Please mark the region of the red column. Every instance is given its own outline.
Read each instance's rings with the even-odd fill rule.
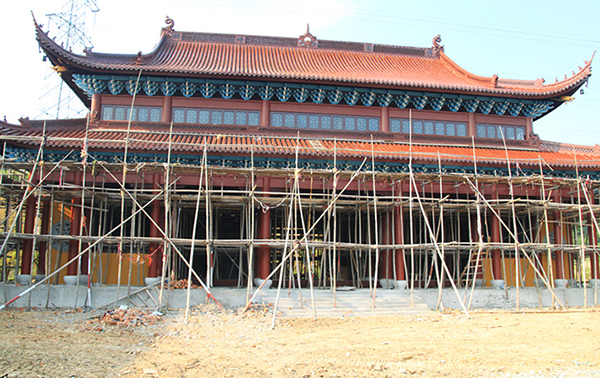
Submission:
[[[559,246],[562,242],[562,226],[560,218],[560,211],[553,211],[553,218],[554,222],[553,226],[554,230],[554,244]],[[555,264],[555,279],[564,279],[563,271],[564,269],[563,251],[559,250],[555,252],[554,266]],[[559,192],[555,191],[553,197],[554,203],[560,203],[561,199]]]
[[[34,193],[29,193],[30,195],[26,201],[26,211],[25,218],[24,233],[30,235],[34,233],[34,229],[35,223],[37,202],[36,197]],[[21,274],[27,275],[31,274],[31,266],[33,250],[33,239],[28,238],[23,241],[22,253],[21,266]]]
[[[270,247],[267,245],[261,245],[257,248],[255,262],[255,278],[266,279],[270,272]],[[257,239],[271,239],[271,213],[270,209],[265,211],[259,212],[259,218],[257,234]],[[270,192],[270,177],[263,177],[263,192]],[[264,194],[265,198],[270,194]]]
[[[404,229],[403,222],[403,210],[401,205],[395,206],[395,244],[403,244],[404,242],[403,233]],[[405,280],[404,250],[400,248],[395,250],[395,258],[396,276],[396,280]],[[400,184],[398,187],[400,188]]]
[[[261,104],[261,127],[268,127],[270,124],[270,102],[267,100],[263,100]]]
[[[41,235],[49,235],[50,218],[50,210],[51,204],[50,200],[42,200],[42,212]],[[39,241],[39,256],[37,270],[37,274],[42,275],[46,275],[46,259],[47,245],[47,241]]]
[[[172,118],[172,96],[164,96],[163,99],[163,103],[161,115],[161,122],[166,123],[170,123]]]
[[[92,96],[90,109],[91,115],[92,120],[100,120],[101,118],[101,95],[98,93],[94,93]]]
[[[163,266],[166,262],[167,257],[165,247],[165,243],[164,241],[158,244],[158,251],[156,255],[157,262],[156,269],[156,277],[161,276],[162,274]],[[164,202],[161,202],[160,210],[160,214],[158,224],[160,228],[166,233],[167,231],[165,228],[165,211]],[[159,236],[164,236],[159,233]]]
[[[384,132],[389,132],[389,108],[387,107],[381,107],[381,131]]]
[[[567,264],[566,271],[565,271],[567,279],[574,279],[576,278],[574,274],[575,259],[575,255],[573,253],[569,253],[566,257],[567,257]],[[573,228],[569,224],[566,228],[566,244],[571,245],[573,244]]]
[[[492,251],[492,270],[494,275],[493,279],[498,280],[502,280],[502,265],[501,250],[497,249]],[[491,243],[500,243],[500,223],[498,217],[492,213],[491,226]],[[494,199],[498,200],[498,188],[494,186]],[[499,216],[501,211],[497,210]]]
[[[71,202],[70,229],[70,236],[80,236],[81,218],[81,213],[82,201],[80,196],[74,196]],[[79,240],[69,240],[68,259],[69,261],[79,254]],[[67,267],[67,275],[72,276],[76,276],[78,273],[78,264],[76,260]],[[74,174],[74,186],[82,186],[82,172],[79,171]]]
[[[476,129],[476,124],[475,115],[476,114],[470,113],[468,115],[468,126],[469,136],[477,136]]]
[[[162,255],[160,251],[161,242],[151,242],[149,245],[149,252],[148,277],[157,277],[160,272],[160,262],[162,259]],[[151,204],[150,214],[152,219],[161,227],[164,223],[164,219],[161,219],[161,205],[160,201],[155,199]],[[152,179],[152,194],[153,196],[157,194],[159,190],[159,181],[160,173],[154,173]],[[160,237],[160,233],[155,224],[151,222],[150,227],[149,236],[152,238]]]
[[[392,244],[392,240],[391,217],[393,215],[387,212],[381,215],[381,226],[382,234],[381,243],[383,247],[380,252],[379,275],[380,278],[390,279],[394,279],[394,275],[393,268],[394,270],[392,250],[387,248],[384,247]]]
[[[89,229],[90,215],[90,210],[85,210],[83,213],[85,214],[82,220],[82,236],[90,236]],[[81,255],[81,275],[88,275],[89,271],[88,272],[88,267],[89,251]],[[81,250],[85,250],[89,247],[89,243],[85,242],[81,242]]]
[[[533,123],[532,117],[527,117],[526,120],[525,138],[526,140],[531,139],[531,137],[530,135],[533,131]]]
[[[591,251],[591,279],[600,279],[600,259],[596,251]],[[593,246],[597,246],[597,231],[592,219],[591,213],[588,217],[588,222],[589,226],[588,227],[589,243]],[[594,203],[593,189],[590,194],[590,204],[593,205]]]

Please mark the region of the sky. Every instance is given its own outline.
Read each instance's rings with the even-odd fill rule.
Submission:
[[[542,77],[548,84],[578,71],[600,46],[600,1],[586,0],[574,3],[552,0],[455,1],[439,0],[203,0],[154,0],[136,1],[94,0],[99,11],[87,15],[86,28],[95,52],[116,53],[150,53],[157,43],[167,15],[175,21],[174,29],[180,31],[295,37],[303,35],[309,23],[311,33],[320,39],[419,47],[431,47],[433,38],[439,34],[447,56],[463,68],[477,75],[490,76],[497,74],[500,78],[534,80]],[[56,23],[46,15],[61,12],[68,0],[30,0],[17,2],[3,2],[0,11],[3,15],[0,68],[0,120],[5,116],[8,122],[17,123],[20,117],[39,118],[56,118],[57,110],[48,108],[56,91],[49,91],[59,82],[36,45],[31,11],[52,37],[60,34]],[[600,81],[592,75],[582,94],[576,93],[574,101],[567,103],[534,123],[534,130],[542,139],[577,144],[600,145]],[[75,99],[71,107],[61,106],[61,117],[76,115],[79,104]],[[591,65],[600,64],[600,53]],[[67,97],[68,88],[61,93]]]

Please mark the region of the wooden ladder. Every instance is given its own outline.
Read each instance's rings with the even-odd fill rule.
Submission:
[[[486,250],[482,250],[480,254],[478,254],[478,249],[472,253],[470,259],[468,263],[464,268],[460,278],[461,285],[465,281],[470,285],[475,278],[475,272],[483,274],[484,262],[488,256],[489,248],[489,244]]]

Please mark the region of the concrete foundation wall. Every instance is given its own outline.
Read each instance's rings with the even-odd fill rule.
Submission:
[[[10,307],[68,308],[89,306],[93,308],[112,307],[117,295],[117,288],[113,286],[99,286],[90,288],[91,306],[88,302],[88,289],[83,287],[60,285],[42,285],[14,302]],[[516,309],[516,290],[512,288],[506,290],[482,289],[475,289],[470,309]],[[135,307],[157,308],[159,289],[155,287],[149,289],[150,297],[145,291],[135,294],[143,287],[130,287],[130,301],[124,298],[127,294],[127,287],[120,287],[118,294],[120,299],[117,304]],[[551,307],[554,303],[549,289],[524,288],[519,290],[519,302],[521,308],[530,308]],[[245,305],[247,297],[246,289],[224,288],[213,288],[212,293],[225,308],[238,308]],[[568,307],[580,307],[584,305],[584,288],[568,288],[554,290],[558,301]],[[170,308],[185,308],[187,290],[164,290],[162,304],[168,303]],[[426,304],[431,309],[435,309],[438,301],[438,289],[422,289],[413,291],[415,300]],[[0,284],[0,305],[25,291],[29,287],[10,284]],[[460,303],[453,289],[442,289],[442,301],[444,308],[461,309]],[[207,299],[206,291],[200,289],[192,289],[190,299],[190,306],[206,303]],[[600,303],[600,289],[587,288],[587,306],[594,306]],[[377,293],[385,292],[386,296],[397,295],[399,299],[410,297],[410,290],[385,290],[379,289]],[[460,297],[468,304],[471,292],[459,289]],[[337,292],[338,297],[343,297],[346,292]],[[275,289],[269,289],[269,294],[275,294]]]
[[[513,287],[506,290],[496,290],[488,288],[474,290],[471,306],[472,309],[516,309],[516,291]],[[519,289],[519,304],[521,308],[532,308],[549,307],[553,306],[553,297],[549,289],[525,288]],[[556,296],[555,303],[560,307],[559,303],[567,307],[579,307],[584,306],[584,298],[585,296],[583,288],[568,288],[566,289],[555,289],[554,292]],[[438,300],[438,289],[427,289],[425,290],[415,290],[414,295],[426,303],[432,308],[436,307]],[[460,303],[455,293],[452,289],[442,289],[442,303],[445,308],[461,309]],[[594,306],[600,303],[600,289],[587,288],[587,306]],[[459,289],[461,299],[468,305],[471,294],[470,289],[465,295],[465,288]]]

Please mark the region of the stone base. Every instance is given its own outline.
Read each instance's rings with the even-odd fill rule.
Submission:
[[[494,289],[499,290],[503,290],[505,286],[505,282],[506,281],[498,279],[500,280],[491,280],[491,284],[493,288]]]
[[[568,280],[564,279],[555,279],[554,282],[554,286],[557,288],[566,288],[568,285]]]
[[[161,281],[161,277],[145,277],[144,280],[144,282],[146,286],[150,286],[155,284]]]
[[[38,274],[34,276],[35,282],[38,283],[45,279],[46,277],[46,275],[42,274]]]
[[[596,288],[600,289],[600,279],[590,279],[589,282],[592,288]]]
[[[17,282],[22,285],[30,285],[32,281],[32,276],[29,274],[19,274],[21,275],[17,275]]]
[[[71,286],[75,286],[79,283],[80,286],[84,286],[87,287],[88,281],[88,276],[86,275],[77,275],[79,276],[71,275],[67,275],[63,277],[65,284]]]
[[[483,279],[475,279],[475,286],[476,288],[480,288],[483,287],[484,281]]]
[[[266,281],[260,278],[254,278],[254,285],[258,288]],[[272,280],[268,279],[270,280],[267,280],[263,287],[264,289],[268,289],[270,288],[272,284]]]
[[[405,280],[397,280],[399,281],[395,281],[395,289],[398,290],[406,290],[408,286],[408,282]]]
[[[73,286],[77,285],[78,276],[72,275],[65,275],[63,279],[66,285]]]
[[[384,289],[388,289],[390,290],[395,288],[395,280],[391,279],[380,279],[379,282],[382,288]]]
[[[546,285],[542,279],[540,278],[534,278],[533,280],[535,288],[539,288],[541,289],[546,287]]]

